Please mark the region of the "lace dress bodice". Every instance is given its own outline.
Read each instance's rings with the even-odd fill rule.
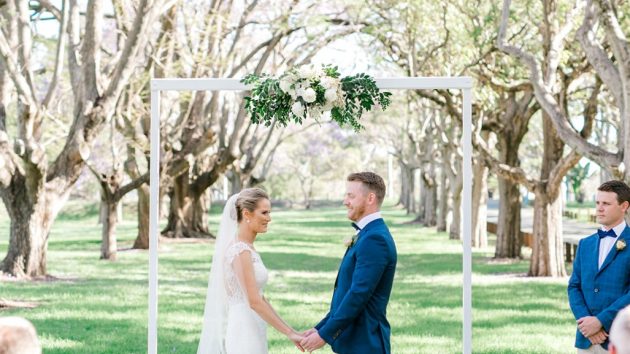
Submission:
[[[244,251],[250,252],[254,270],[254,275],[259,293],[262,297],[264,287],[268,280],[268,272],[262,261],[260,255],[249,245],[243,242],[236,242],[227,249],[225,256],[225,263],[224,267],[225,271],[225,283],[229,306],[234,305],[247,303],[247,297],[240,284],[235,271],[235,266],[234,259]]]

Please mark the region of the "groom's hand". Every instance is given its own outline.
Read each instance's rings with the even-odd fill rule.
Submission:
[[[590,337],[596,333],[601,329],[602,329],[602,325],[598,318],[594,316],[588,316],[580,318],[577,322],[578,328],[582,334],[586,337]]]
[[[307,330],[302,333],[302,335],[306,337],[307,336],[308,336],[313,333],[317,332],[317,329],[313,328],[311,328]]]
[[[588,338],[592,345],[596,345],[604,343],[606,339],[608,336],[608,334],[602,329]]]
[[[314,330],[301,341],[301,345],[306,351],[311,352],[320,348],[324,346],[326,343],[319,335],[317,331],[318,330]]]

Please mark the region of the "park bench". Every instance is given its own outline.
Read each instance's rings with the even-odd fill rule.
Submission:
[[[580,236],[572,234],[566,234],[566,232],[563,236],[564,252],[566,262],[571,263],[575,255],[577,248],[580,239],[589,235],[582,235]],[[521,230],[520,235],[522,245],[531,248],[533,244],[533,236],[532,232],[526,231]],[[490,233],[496,234],[497,230],[497,223],[493,222],[487,222],[487,231]]]
[[[531,248],[533,244],[533,236],[532,232],[526,231],[521,230],[520,233],[521,244],[524,246]],[[497,229],[497,223],[493,222],[487,222],[487,232],[492,233],[496,235]]]
[[[575,256],[578,244],[582,237],[575,236],[571,235],[564,235],[563,240],[563,241],[565,248],[565,261],[569,263],[573,261],[573,259]]]

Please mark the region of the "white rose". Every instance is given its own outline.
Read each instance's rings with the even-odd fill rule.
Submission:
[[[296,102],[292,105],[291,109],[292,113],[297,116],[300,117],[302,117],[304,113],[304,107],[300,102]]]
[[[287,80],[283,79],[282,78],[279,83],[280,88],[283,92],[288,93],[290,92],[291,86],[292,83]]]
[[[316,99],[316,93],[312,88],[308,88],[303,92],[302,96],[307,103],[311,103],[315,101]]]
[[[333,89],[327,89],[325,92],[325,97],[326,101],[331,102],[335,101],[337,98],[337,91]]]
[[[316,71],[314,70],[312,66],[308,65],[303,65],[305,66],[300,67],[298,72],[300,77],[305,78],[312,78],[316,75]]]
[[[332,89],[336,89],[336,88],[338,84],[337,79],[326,76],[321,79],[321,85],[327,90]]]
[[[293,100],[295,100],[298,96],[295,89],[289,89],[287,93],[290,95]]]

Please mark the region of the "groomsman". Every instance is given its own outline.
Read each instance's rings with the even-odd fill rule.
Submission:
[[[577,322],[577,326],[575,346],[578,354],[585,353],[607,353],[608,338],[613,320],[619,311],[630,303],[630,248],[626,247],[630,240],[630,228],[626,224],[624,218],[630,205],[630,187],[622,181],[608,181],[599,186],[596,198],[596,217],[601,226],[596,233],[583,239],[579,243],[573,266],[573,271],[568,284],[568,294],[570,306]]]
[[[612,354],[630,354],[630,306],[629,306],[619,312],[612,324],[610,335],[609,352]]]

